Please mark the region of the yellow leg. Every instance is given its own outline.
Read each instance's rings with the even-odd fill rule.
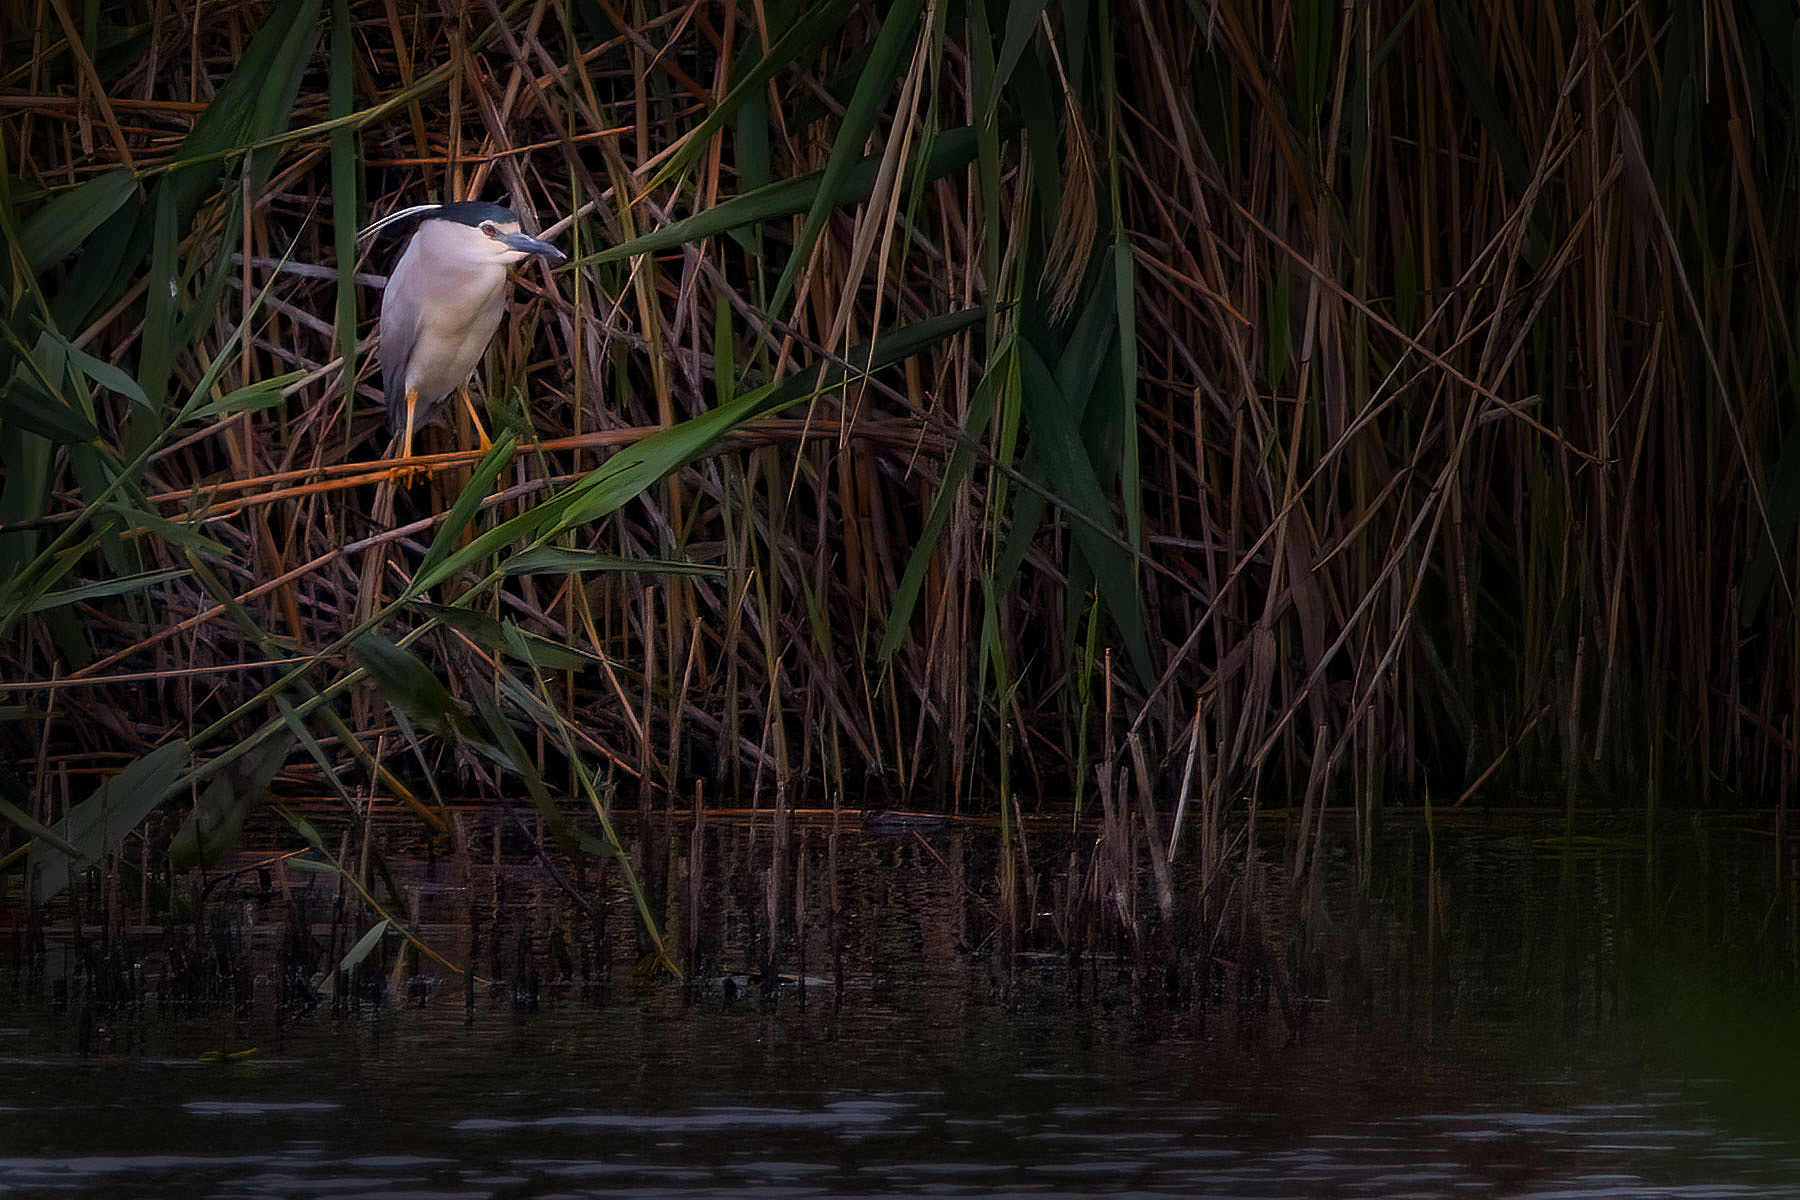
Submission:
[[[474,406],[471,398],[466,388],[460,388],[459,393],[465,408],[473,423],[479,442],[480,449],[484,452],[490,448],[491,440]]]
[[[417,389],[408,388],[405,396],[406,412],[403,428],[400,469],[396,474],[396,482],[399,487],[410,487],[418,471],[411,465],[414,426],[418,397]]]

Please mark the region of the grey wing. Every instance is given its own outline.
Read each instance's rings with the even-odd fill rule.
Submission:
[[[384,393],[390,430],[400,432],[406,417],[406,376],[421,329],[421,315],[417,288],[410,285],[413,267],[410,244],[390,276],[382,301],[378,355],[382,371]]]

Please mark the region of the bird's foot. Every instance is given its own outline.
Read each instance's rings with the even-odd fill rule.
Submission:
[[[434,456],[426,455],[416,459],[409,454],[395,460],[390,467],[390,476],[393,480],[397,489],[409,489],[422,482],[428,481],[439,476],[443,464],[431,460]]]

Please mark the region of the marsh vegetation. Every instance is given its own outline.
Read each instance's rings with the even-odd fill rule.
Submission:
[[[1066,878],[1127,936],[1147,913],[1218,912],[1251,874],[1260,809],[1292,810],[1290,880],[1307,879],[1326,821],[1347,814],[1365,866],[1388,805],[1616,804],[1654,824],[1671,802],[1769,805],[1781,843],[1797,748],[1795,329],[1795,15],[1784,5],[1281,3],[615,5],[591,0],[453,6],[314,0],[204,6],[6,1],[0,86],[0,229],[6,243],[0,442],[0,887],[19,923],[76,890],[118,919],[138,896],[174,897],[236,868],[246,828],[359,899],[358,928],[412,929],[374,819],[401,810],[425,839],[459,855],[457,805],[499,805],[564,876],[611,870],[634,899],[652,958],[673,969],[625,822],[656,812],[886,809],[981,817],[998,827],[1001,893],[1016,915],[1044,912],[1031,827],[1044,818],[1098,849]],[[407,203],[502,198],[573,261],[525,272],[476,392],[492,445],[456,418],[422,459],[428,481],[396,491],[367,335],[393,245],[358,245],[362,225]]]

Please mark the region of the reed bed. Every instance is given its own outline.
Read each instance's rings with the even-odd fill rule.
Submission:
[[[251,819],[273,822],[381,907],[368,859],[330,840],[379,804],[405,804],[431,835],[447,832],[445,797],[526,798],[562,853],[629,865],[615,807],[890,807],[998,814],[1019,860],[1002,888],[1025,904],[1034,876],[1021,815],[1059,812],[1096,839],[1091,886],[1126,926],[1175,902],[1171,861],[1194,855],[1203,896],[1223,896],[1267,803],[1294,810],[1296,885],[1327,809],[1350,806],[1368,830],[1390,801],[1597,797],[1645,809],[1714,792],[1783,805],[1797,766],[1793,555],[1800,483],[1793,414],[1796,18],[1787,5],[1276,3],[642,5],[593,0],[450,6],[310,0],[213,6],[6,0],[0,78],[0,230],[7,244],[0,454],[0,860],[42,901],[94,862],[216,865]],[[399,243],[357,244],[359,227],[408,203],[502,199],[572,255],[566,269],[529,268],[477,384],[491,446],[459,414],[397,478],[371,363],[372,314]]]

